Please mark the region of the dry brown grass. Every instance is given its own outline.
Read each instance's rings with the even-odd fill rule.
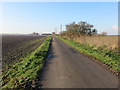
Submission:
[[[101,47],[105,47],[103,48],[114,50],[118,50],[118,36],[80,36],[82,37],[78,37],[74,39],[75,41],[86,44],[93,46],[97,47],[95,48]]]

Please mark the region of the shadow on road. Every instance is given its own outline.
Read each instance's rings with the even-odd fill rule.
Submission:
[[[53,49],[52,42],[48,53],[48,54],[47,58],[45,62],[45,64],[43,68],[39,78],[38,79],[38,83],[36,84],[36,88],[42,88],[43,85],[40,83],[45,80],[46,77],[45,74],[46,71],[49,70],[48,68],[51,63],[52,65],[52,61],[53,59],[52,58],[56,57],[55,52],[54,54]]]

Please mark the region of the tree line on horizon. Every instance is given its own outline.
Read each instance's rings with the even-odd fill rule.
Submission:
[[[62,36],[66,36],[72,39],[75,37],[86,36],[92,36],[97,34],[97,31],[94,27],[94,25],[88,23],[83,21],[77,23],[73,22],[71,23],[66,25],[66,31],[61,32],[60,35]],[[107,33],[102,33],[105,34]]]

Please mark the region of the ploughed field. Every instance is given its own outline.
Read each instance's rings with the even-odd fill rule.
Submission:
[[[15,62],[18,62],[19,60],[27,55],[33,51],[39,46],[40,46],[46,37],[44,36],[27,35],[26,35],[2,35],[2,58],[3,70],[5,65],[6,66],[10,65]]]

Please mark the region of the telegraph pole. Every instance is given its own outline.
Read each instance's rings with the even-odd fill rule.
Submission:
[[[62,33],[62,23],[60,26],[60,33]]]

